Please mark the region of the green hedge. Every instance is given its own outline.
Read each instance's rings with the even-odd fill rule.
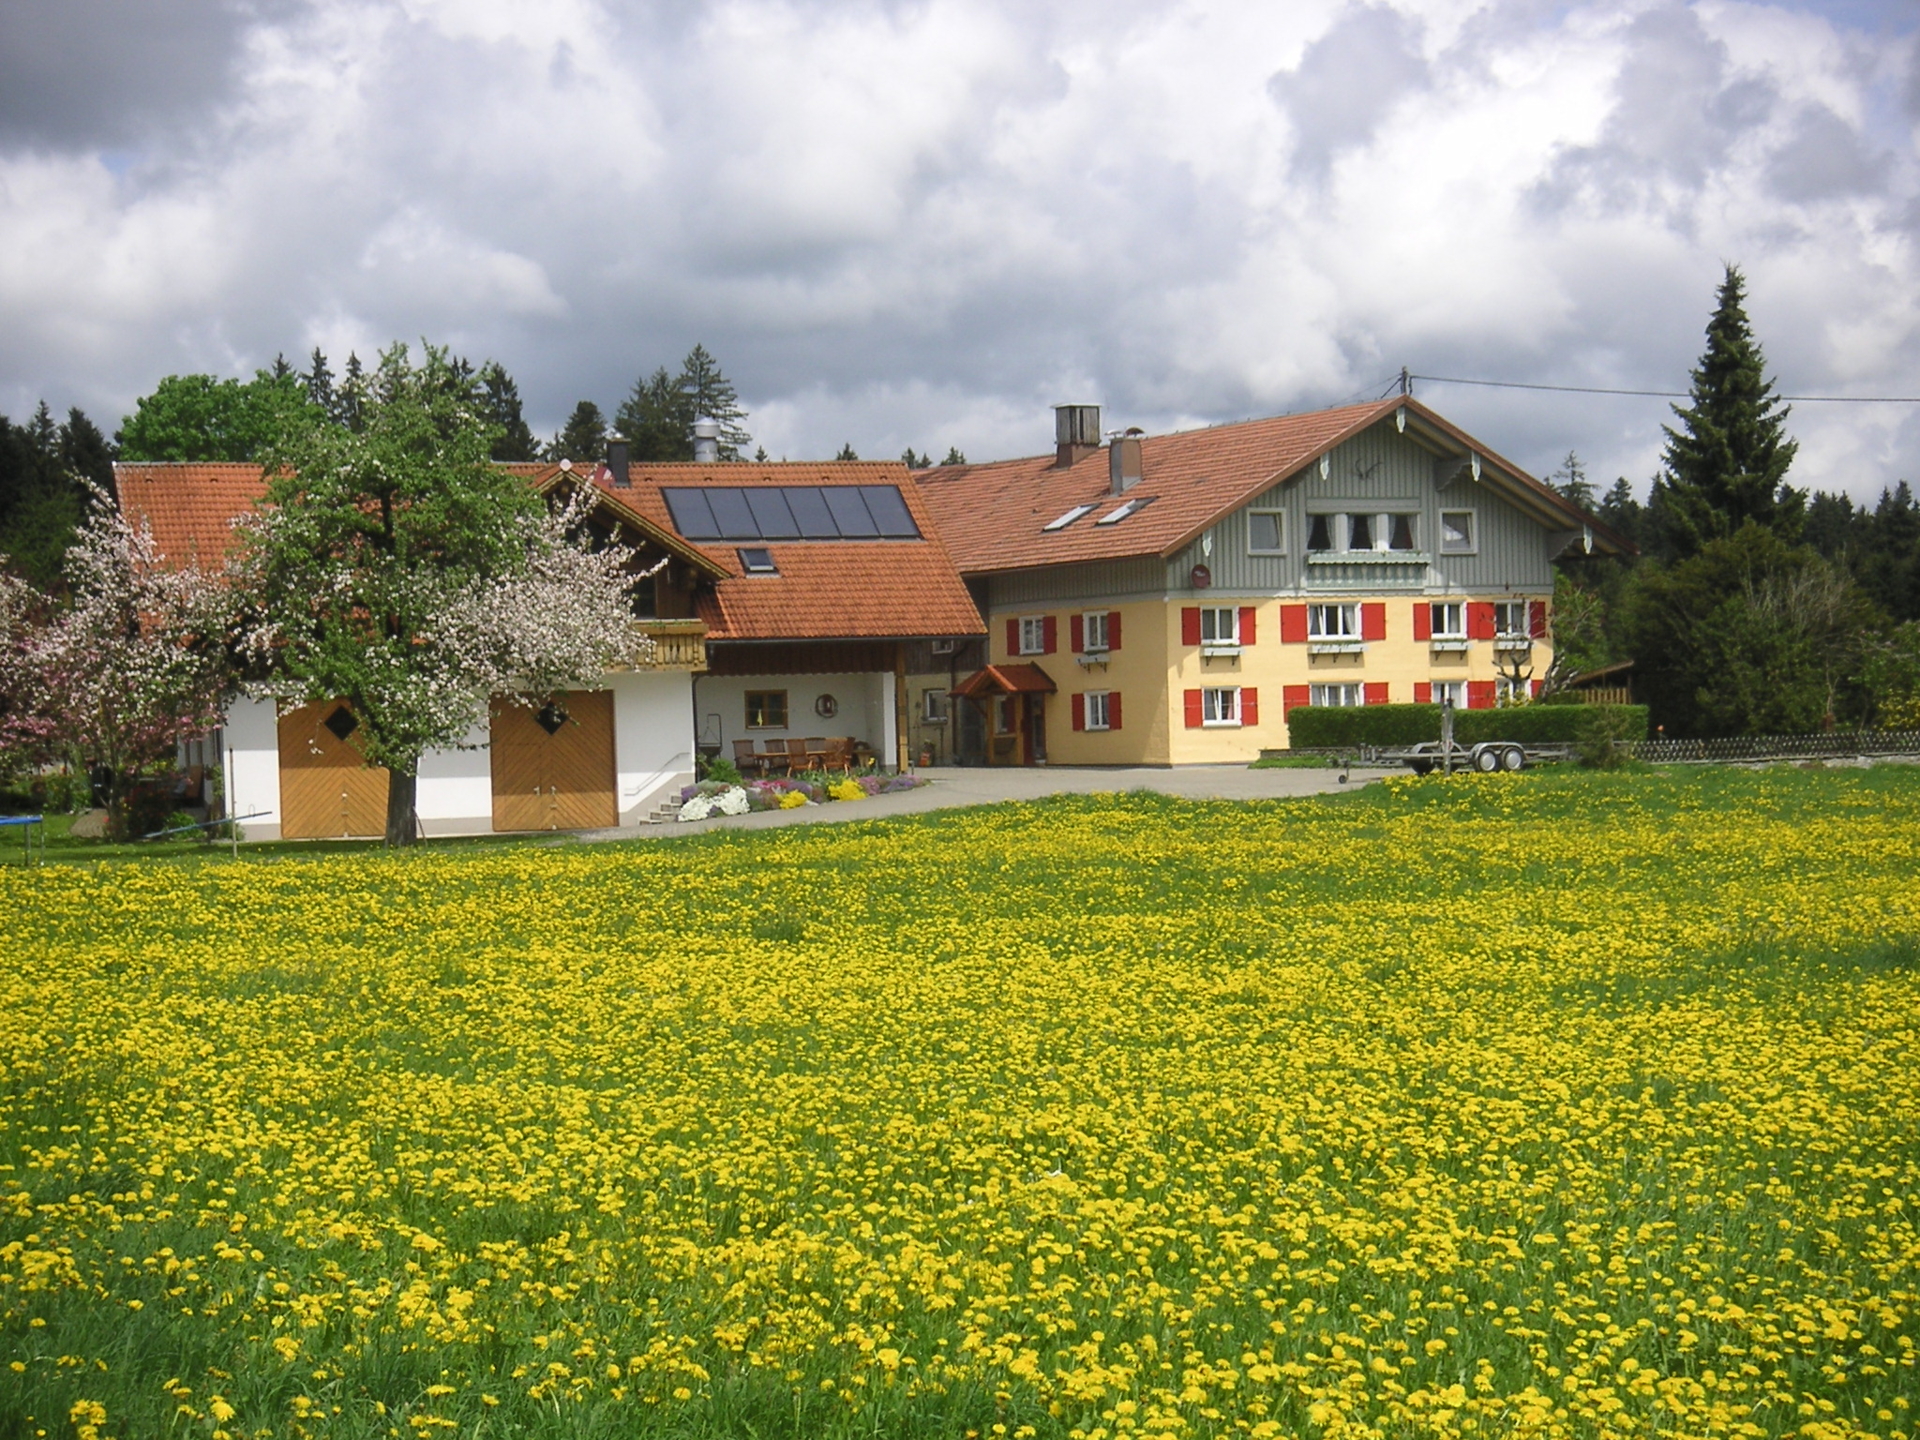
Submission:
[[[1440,739],[1440,710],[1439,706],[1402,704],[1349,707],[1298,707],[1288,717],[1290,744],[1292,749],[1358,748],[1364,745],[1390,747]],[[1535,744],[1573,744],[1596,715],[1618,713],[1625,721],[1626,739],[1644,739],[1647,732],[1647,708],[1643,706],[1531,705],[1500,709],[1455,711],[1455,740],[1466,745],[1486,740],[1506,740]]]

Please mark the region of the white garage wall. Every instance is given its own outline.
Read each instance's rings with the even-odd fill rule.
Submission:
[[[415,806],[424,834],[435,836],[491,832],[492,824],[492,802],[487,728],[484,723],[468,732],[464,743],[475,748],[427,751],[422,757],[417,777]]]
[[[265,811],[259,818],[242,821],[242,829],[249,839],[278,839],[281,823],[276,704],[272,698],[244,696],[232,705],[223,724],[223,740],[230,754],[222,759],[222,764],[232,763],[226,786],[230,814],[242,815]]]
[[[606,678],[614,696],[615,762],[618,779],[617,804],[622,825],[641,823],[669,787],[675,791],[692,780],[694,772],[694,742],[692,708],[692,676],[683,672],[614,674]]]

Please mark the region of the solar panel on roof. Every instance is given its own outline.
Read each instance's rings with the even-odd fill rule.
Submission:
[[[724,538],[733,539],[754,539],[760,537],[759,527],[741,489],[728,487],[715,487],[707,490],[708,501]]]
[[[676,530],[687,539],[698,540],[722,538],[722,533],[712,514],[704,492],[698,489],[682,488],[665,488],[662,493],[667,503]]]
[[[837,526],[839,536],[851,538],[869,538],[878,536],[879,531],[857,487],[838,486],[834,487],[822,487],[822,494]]]
[[[789,509],[783,490],[779,488],[750,488],[742,491],[762,538],[773,539],[797,538],[803,533]]]
[[[811,539],[826,539],[839,538],[840,533],[819,487],[785,487],[784,493],[789,507],[803,537]]]
[[[881,535],[890,538],[918,538],[919,532],[897,487],[891,486],[861,486],[860,491]]]

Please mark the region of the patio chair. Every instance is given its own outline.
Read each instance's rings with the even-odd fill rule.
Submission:
[[[785,775],[791,773],[790,755],[787,742],[781,738],[762,741],[762,749],[757,761],[768,775],[778,774]]]
[[[829,770],[837,770],[844,774],[849,773],[852,766],[854,742],[851,737],[835,737],[827,740],[824,767]]]
[[[823,737],[809,737],[804,741],[807,769],[824,772],[828,767],[829,760],[828,741]]]
[[[765,757],[755,754],[755,742],[751,739],[736,739],[732,742],[734,764],[744,777],[765,773]]]
[[[809,769],[809,741],[803,738],[793,737],[785,741],[787,752],[789,773],[796,773]]]

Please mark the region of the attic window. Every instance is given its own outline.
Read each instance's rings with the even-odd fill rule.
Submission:
[[[1043,532],[1056,532],[1064,529],[1095,508],[1095,504],[1081,504],[1073,507],[1054,520],[1043,526]]]
[[[778,574],[770,549],[765,548],[739,548],[736,552],[743,570],[746,574]]]
[[[1150,504],[1155,497],[1138,497],[1129,499],[1119,507],[1096,520],[1095,524],[1101,526],[1116,524]]]

